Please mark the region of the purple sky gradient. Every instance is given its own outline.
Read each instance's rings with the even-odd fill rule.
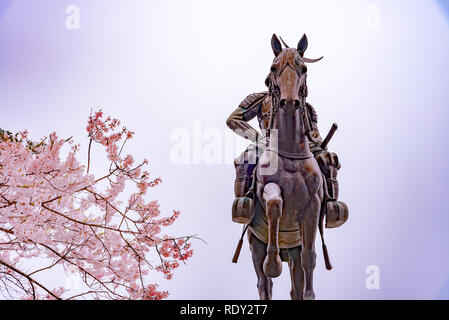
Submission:
[[[204,130],[213,129],[225,133],[225,119],[248,93],[265,90],[263,83],[273,57],[269,42],[273,31],[279,34],[293,47],[305,31],[309,39],[308,57],[326,56],[322,62],[309,66],[309,100],[317,109],[322,136],[335,121],[340,127],[329,147],[338,154],[343,166],[339,174],[341,199],[348,203],[351,218],[342,228],[326,231],[326,237],[334,269],[331,273],[325,270],[318,239],[318,260],[315,276],[315,290],[318,299],[448,299],[449,267],[449,213],[447,207],[449,188],[448,108],[449,96],[449,23],[447,15],[437,1],[350,1],[343,7],[335,1],[281,1],[278,9],[268,1],[213,1],[209,0],[175,1],[111,0],[35,1],[15,0],[0,7],[0,127],[14,131],[28,129],[36,139],[56,130],[61,136],[72,136],[86,148],[85,122],[91,109],[102,108],[106,113],[120,118],[126,126],[137,132],[129,150],[142,158],[149,157],[154,176],[162,176],[164,182],[150,197],[159,199],[165,212],[179,208],[183,214],[171,231],[176,234],[197,233],[209,244],[195,243],[196,253],[188,265],[182,266],[172,281],[160,281],[161,287],[168,289],[173,299],[257,299],[256,281],[246,240],[238,265],[230,262],[241,228],[231,222],[230,209],[233,198],[233,165],[176,165],[170,162],[171,132],[181,129],[191,130],[194,121],[200,121]],[[81,30],[65,29],[65,6],[77,4],[81,11]],[[380,267],[380,290],[367,290],[365,269],[369,264]],[[274,299],[289,299],[289,276],[285,267],[284,274],[275,281]],[[378,25],[374,28],[367,24],[373,9],[378,15]],[[285,4],[290,9],[280,14]]]

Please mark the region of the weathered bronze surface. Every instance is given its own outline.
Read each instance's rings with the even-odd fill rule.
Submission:
[[[236,198],[232,212],[233,221],[246,225],[232,262],[237,262],[242,244],[243,235],[248,228],[248,236],[255,270],[257,274],[259,295],[261,299],[272,299],[272,278],[278,277],[282,270],[282,261],[288,262],[292,281],[291,299],[314,299],[313,274],[316,262],[315,241],[317,230],[320,231],[323,244],[323,252],[327,269],[332,269],[323,237],[323,222],[326,217],[326,227],[334,228],[343,224],[348,219],[348,210],[346,204],[338,200],[338,191],[337,172],[341,165],[336,154],[327,151],[327,145],[338,127],[335,124],[323,142],[317,127],[317,115],[312,105],[306,102],[307,92],[307,63],[317,62],[323,58],[310,59],[303,56],[309,44],[305,34],[299,42],[297,48],[283,48],[277,36],[273,35],[271,43],[275,57],[268,76],[265,81],[269,91],[249,95],[230,116],[227,121],[227,125],[238,134],[254,143],[239,157],[235,160],[236,178],[234,189]],[[262,132],[261,134],[247,122],[257,116]]]

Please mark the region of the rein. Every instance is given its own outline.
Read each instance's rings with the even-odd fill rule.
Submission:
[[[297,160],[305,160],[313,157],[313,153],[311,152],[292,153],[277,149],[277,150],[269,148],[269,144],[270,136],[274,126],[274,120],[278,110],[280,109],[279,102],[279,97],[280,93],[279,88],[272,77],[270,84],[270,92],[271,104],[270,117],[269,124],[267,130],[267,141],[266,143],[267,151],[275,152],[277,154],[286,158]],[[300,98],[300,106],[298,107],[300,114],[303,118],[304,130],[304,134],[307,136],[310,131],[311,131],[305,110],[305,98],[307,95],[307,87],[305,86],[300,88],[299,96]]]

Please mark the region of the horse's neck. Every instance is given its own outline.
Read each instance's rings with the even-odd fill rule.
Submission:
[[[305,133],[304,119],[300,110],[292,111],[294,110],[286,110],[279,108],[276,113],[274,121],[274,129],[276,129],[275,134],[277,134],[277,149],[282,152],[292,154],[310,154],[309,141]]]

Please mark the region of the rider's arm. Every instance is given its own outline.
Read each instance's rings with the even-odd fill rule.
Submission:
[[[244,108],[240,106],[229,116],[226,122],[228,127],[236,133],[246,139],[250,140],[254,142],[257,141],[259,135],[258,131],[251,126],[248,122],[257,116],[262,105],[262,100],[248,108]]]

